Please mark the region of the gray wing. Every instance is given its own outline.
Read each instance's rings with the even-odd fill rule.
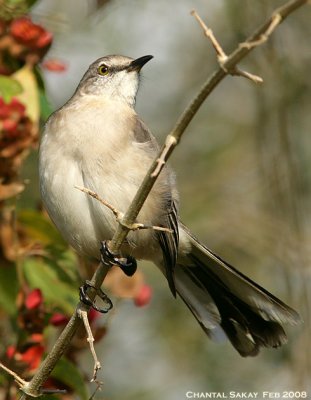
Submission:
[[[159,150],[159,147],[157,142],[155,138],[151,133],[143,121],[136,117],[135,120],[135,125],[133,130],[134,140],[138,143],[148,143],[150,146],[155,152]]]
[[[163,259],[166,277],[172,294],[176,297],[176,289],[174,275],[174,271],[177,259],[179,239],[178,220],[178,216],[175,202],[171,199],[168,206],[167,223],[166,227],[170,229],[173,233],[161,231],[157,232],[159,242],[163,253]]]
[[[165,217],[165,227],[170,229],[172,232],[157,231],[157,236],[163,255],[163,261],[166,277],[172,294],[176,297],[176,290],[174,278],[174,270],[177,259],[179,239],[178,220],[178,216],[176,204],[173,198],[169,198],[166,207],[167,213]],[[150,149],[156,153],[158,149],[158,145],[155,139],[146,126],[138,117],[136,120],[134,131],[134,138],[137,143],[150,143]]]

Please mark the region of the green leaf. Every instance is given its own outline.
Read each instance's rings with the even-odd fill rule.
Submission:
[[[40,109],[40,115],[43,121],[46,121],[53,111],[53,110],[48,100],[44,91],[45,90],[40,89],[39,93]]]
[[[4,100],[7,104],[15,95],[17,95],[23,92],[23,88],[21,84],[16,80],[9,77],[0,75],[0,95]]]
[[[26,0],[27,5],[30,7],[34,5],[37,1],[38,0]]]
[[[79,284],[75,281],[70,279],[70,276],[59,266],[51,260],[44,260],[33,258],[24,259],[23,266],[24,273],[29,285],[33,288],[40,288],[46,301],[63,310],[67,314],[72,314],[78,301],[78,288]]]
[[[30,210],[20,210],[17,217],[19,222],[22,224],[24,229],[29,237],[40,242],[45,245],[52,245],[64,250],[66,250],[68,247],[66,243],[50,220],[41,213],[37,211],[29,209]]]
[[[14,265],[2,267],[0,269],[0,305],[8,314],[12,315],[16,313],[16,308],[15,303],[18,290],[18,286],[16,270]]]
[[[89,399],[87,387],[85,382],[83,376],[77,367],[77,366],[65,358],[61,358],[51,374],[51,376],[62,382],[74,390],[75,394],[79,395],[81,400],[85,400]]]

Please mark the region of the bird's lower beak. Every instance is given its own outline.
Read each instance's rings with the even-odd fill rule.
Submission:
[[[136,59],[131,62],[127,69],[128,72],[132,71],[136,71],[139,72],[144,65],[154,57],[151,55],[147,55]]]

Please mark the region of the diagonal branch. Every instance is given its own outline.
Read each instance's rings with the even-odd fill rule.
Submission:
[[[263,44],[278,25],[293,12],[308,2],[308,0],[291,0],[275,10],[265,23],[261,26],[243,43],[236,48],[232,53],[228,55],[225,62],[206,81],[198,94],[187,107],[168,136],[158,155],[150,167],[129,208],[118,225],[115,233],[110,243],[110,252],[117,253],[136,219],[144,203],[163,167],[181,138],[187,127],[198,110],[207,97],[219,84],[237,65],[252,50],[259,45]],[[76,310],[52,349],[43,362],[30,382],[22,385],[21,390],[29,396],[34,397],[39,397],[42,393],[41,388],[59,359],[68,347],[71,340],[77,329],[81,324],[81,320],[78,315],[78,310],[88,310],[88,307],[79,302]],[[108,267],[100,264],[90,282],[95,287],[99,289],[108,271]],[[93,300],[95,296],[95,291],[90,291],[89,297]]]
[[[111,242],[110,249],[113,252],[118,252],[129,231],[125,225],[131,225],[135,220],[163,167],[181,138],[187,127],[207,97],[219,84],[228,74],[228,71],[233,68],[249,53],[257,46],[252,45],[260,39],[264,43],[263,38],[268,37],[276,26],[271,27],[276,15],[280,16],[279,17],[278,25],[289,15],[297,9],[308,2],[308,0],[292,0],[275,10],[267,21],[261,26],[241,45],[228,56],[224,65],[214,72],[206,81],[198,94],[187,107],[168,136],[156,159],[150,167],[141,185],[123,219],[124,225],[119,224]]]

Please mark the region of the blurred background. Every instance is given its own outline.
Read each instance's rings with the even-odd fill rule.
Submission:
[[[180,300],[172,298],[165,280],[151,264],[139,263],[146,282],[154,289],[151,301],[146,307],[136,308],[130,300],[119,301],[108,318],[106,335],[96,346],[103,366],[98,379],[104,382],[103,391],[96,394],[94,399],[154,400],[160,398],[179,400],[186,398],[186,392],[273,391],[311,391],[310,293],[310,236],[311,140],[310,95],[311,91],[310,6],[305,6],[290,16],[276,31],[268,42],[254,51],[239,66],[262,77],[265,83],[257,85],[243,78],[227,77],[206,101],[188,128],[170,163],[176,171],[181,200],[180,212],[183,221],[200,240],[222,257],[301,313],[305,324],[287,328],[289,344],[277,350],[264,350],[255,358],[241,359],[229,343],[213,343],[208,339]],[[71,96],[88,65],[97,58],[109,54],[120,54],[135,57],[151,54],[155,57],[143,70],[143,77],[137,101],[137,111],[161,143],[181,113],[206,79],[217,67],[215,52],[190,12],[194,7],[229,54],[240,43],[284,1],[255,0],[191,0],[168,1],[134,0],[125,2],[121,0],[40,0],[31,11],[32,19],[53,33],[54,41],[45,59],[58,61],[65,67],[58,73],[48,68],[42,68],[47,97],[53,110],[59,107]],[[22,176],[28,183],[16,202],[18,208],[33,209],[39,204],[36,149],[29,156],[22,167]],[[79,366],[86,374],[91,375],[92,361],[85,343],[85,350],[79,353]]]

